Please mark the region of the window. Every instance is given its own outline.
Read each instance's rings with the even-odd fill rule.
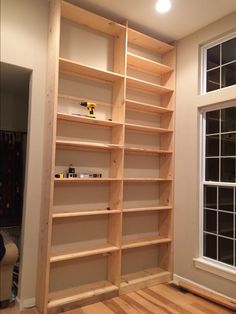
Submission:
[[[229,265],[236,268],[236,105],[228,107],[220,108],[202,112],[202,175],[201,182],[202,224],[201,230],[202,242],[202,250],[201,254],[204,258],[214,260],[225,265]]]
[[[236,84],[236,33],[220,41],[212,43],[203,47],[202,50],[203,69],[202,88],[203,93],[221,89],[226,87],[231,86]]]

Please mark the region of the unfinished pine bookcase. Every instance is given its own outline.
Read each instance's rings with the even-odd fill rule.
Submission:
[[[78,306],[159,283],[171,281],[172,275],[173,153],[175,94],[175,47],[129,28],[128,23],[124,26],[87,11],[64,1],[50,0],[50,9],[47,98],[46,127],[46,137],[47,147],[44,158],[44,196],[42,210],[41,237],[37,300],[37,305],[41,313],[56,313]],[[55,178],[55,173],[66,170],[70,164],[74,164],[77,173],[102,173],[102,178]],[[87,108],[82,108],[79,104],[81,100],[96,102],[96,119],[85,117]]]

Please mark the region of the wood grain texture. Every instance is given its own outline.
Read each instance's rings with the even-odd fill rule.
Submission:
[[[65,314],[129,314],[136,314],[140,313],[147,314],[235,314],[235,311],[229,310],[212,302],[203,299],[188,292],[181,291],[168,284],[160,284],[147,289],[140,290],[117,297],[113,297],[112,299],[103,301],[68,311],[62,312]],[[1,310],[1,314],[39,314],[35,309],[20,311],[14,307],[8,308],[10,309]]]

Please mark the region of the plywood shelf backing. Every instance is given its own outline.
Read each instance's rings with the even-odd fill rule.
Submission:
[[[38,281],[37,307],[41,313],[57,313],[81,305],[171,280],[172,272],[173,168],[174,149],[173,136],[174,132],[175,66],[175,47],[122,25],[64,1],[52,0],[50,3],[48,76],[47,91],[47,121],[49,138],[45,162],[45,197],[43,201],[43,208],[41,233],[40,269]],[[55,178],[55,169],[63,169],[73,162],[80,167],[82,153],[84,157],[82,166],[89,173],[102,173],[103,167],[107,170],[103,178]],[[122,234],[122,223],[128,219],[135,230],[141,230],[139,225],[143,218],[151,222],[154,215],[158,230],[153,231],[153,226],[147,224],[145,233],[132,231],[132,240],[127,233]],[[93,118],[77,113],[81,101],[95,102],[99,118]],[[77,225],[84,227],[82,239],[68,240],[73,238],[73,229]],[[85,54],[87,34],[93,37],[95,47]],[[71,270],[80,265],[86,270],[79,278]],[[142,74],[138,78],[126,75],[128,67]],[[80,44],[83,49],[83,58],[73,59]],[[150,174],[146,178],[140,163],[144,159],[153,161],[141,164]],[[65,33],[62,29],[63,23],[67,23],[68,38],[64,40]],[[157,84],[146,79],[147,75],[158,77]],[[62,274],[67,285],[54,274]],[[127,51],[130,45],[135,47],[135,52]],[[91,227],[91,233],[86,228],[85,220]],[[158,62],[147,55],[155,55]],[[154,173],[150,173],[151,163]],[[136,268],[132,271],[132,262]],[[80,233],[74,237],[82,237]]]

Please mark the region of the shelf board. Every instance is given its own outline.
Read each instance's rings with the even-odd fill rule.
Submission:
[[[143,269],[145,270],[121,276],[120,293],[121,294],[127,293],[138,289],[142,289],[149,286],[154,285],[161,283],[168,282],[172,279],[172,277],[171,273],[165,270],[158,267],[154,267],[156,268]]]
[[[171,239],[169,238],[157,236],[149,236],[151,237],[146,237],[138,239],[132,240],[124,240],[123,239],[121,248],[124,249],[129,249],[146,246],[158,244],[167,243],[171,242]]]
[[[127,77],[126,81],[127,83],[127,88],[135,89],[139,89],[143,91],[143,92],[150,93],[157,95],[162,95],[173,92],[173,89],[168,88],[164,86],[149,82],[145,81],[132,77]]]
[[[112,83],[125,77],[121,75],[113,72],[112,72],[99,69],[89,66],[85,65],[62,58],[59,58],[59,71],[68,73],[78,75],[89,77],[93,79],[96,79],[109,82]]]
[[[126,99],[126,108],[138,111],[155,113],[160,114],[166,114],[173,113],[173,111],[174,110],[163,107],[153,105],[140,102],[128,99]]]
[[[147,148],[131,147],[125,147],[125,153],[130,154],[150,154],[159,156],[160,155],[165,155],[167,154],[171,155],[173,152],[169,150],[153,149]]]
[[[166,182],[172,181],[172,178],[124,178],[124,180],[123,178],[124,182],[145,182],[143,183],[148,182],[164,182],[168,181]]]
[[[127,123],[126,122],[125,127],[127,130],[131,130],[143,132],[154,133],[159,133],[163,134],[167,133],[171,133],[174,131],[170,129],[161,128],[157,127],[146,126],[133,124]]]
[[[80,103],[80,102],[85,100],[85,98],[74,96],[69,95],[65,94],[58,94],[58,99],[63,99],[63,100],[75,102]],[[109,107],[113,105],[111,103],[103,102],[99,100],[99,101],[94,99],[90,99],[86,98],[86,101],[90,102],[95,103],[98,105],[104,106],[108,106]]]
[[[94,118],[92,118],[81,116],[74,114],[70,114],[58,112],[57,115],[57,119],[60,121],[64,121],[76,123],[80,123],[98,126],[105,126],[109,127],[116,126],[121,126],[122,124],[118,122],[106,120],[101,120]]]
[[[50,263],[65,261],[84,257],[89,256],[102,254],[117,251],[119,248],[107,243],[108,244],[102,244],[98,245],[90,246],[85,249],[77,248],[78,249],[74,248],[69,250],[65,249],[53,249],[52,247],[52,253],[50,259]]]
[[[173,72],[173,68],[170,67],[158,62],[153,61],[149,59],[142,57],[139,56],[129,52],[127,54],[127,62],[128,66],[136,70],[138,70],[144,72],[152,73],[154,75],[161,75]]]
[[[166,53],[174,49],[174,46],[172,46],[154,38],[148,36],[139,32],[129,28],[128,31],[128,42],[135,45],[139,46],[143,48],[151,50],[159,53],[162,54]]]
[[[173,208],[170,206],[153,206],[151,207],[147,207],[131,208],[125,208],[124,207],[123,212],[127,213],[132,212],[138,212],[155,211],[171,210]]]
[[[60,149],[71,150],[81,150],[104,151],[109,151],[123,148],[123,146],[122,145],[112,144],[93,143],[88,142],[70,141],[60,140],[56,140],[56,147]]]
[[[71,4],[64,1],[62,1],[61,8],[61,15],[62,17],[74,22],[102,32],[113,36],[118,36],[121,32],[122,30],[126,30],[124,26],[109,20],[103,17],[83,9],[77,6]]]
[[[116,181],[120,181],[122,179],[112,178],[61,178],[63,179],[58,178],[54,178],[54,182],[60,184],[68,184],[75,183],[73,184],[80,183],[104,183]]]
[[[49,293],[48,304],[48,309],[72,303],[73,302],[77,302],[81,301],[90,300],[94,297],[96,301],[97,296],[116,291],[118,291],[118,287],[114,285],[110,282],[106,280],[98,282],[84,285],[79,287],[62,290],[55,292],[51,292]]]
[[[102,215],[111,214],[121,213],[121,211],[119,210],[111,210],[105,209],[107,210],[101,209],[99,210],[91,210],[75,211],[71,211],[55,212],[52,214],[52,218],[55,219],[66,218],[70,218],[84,216]]]

